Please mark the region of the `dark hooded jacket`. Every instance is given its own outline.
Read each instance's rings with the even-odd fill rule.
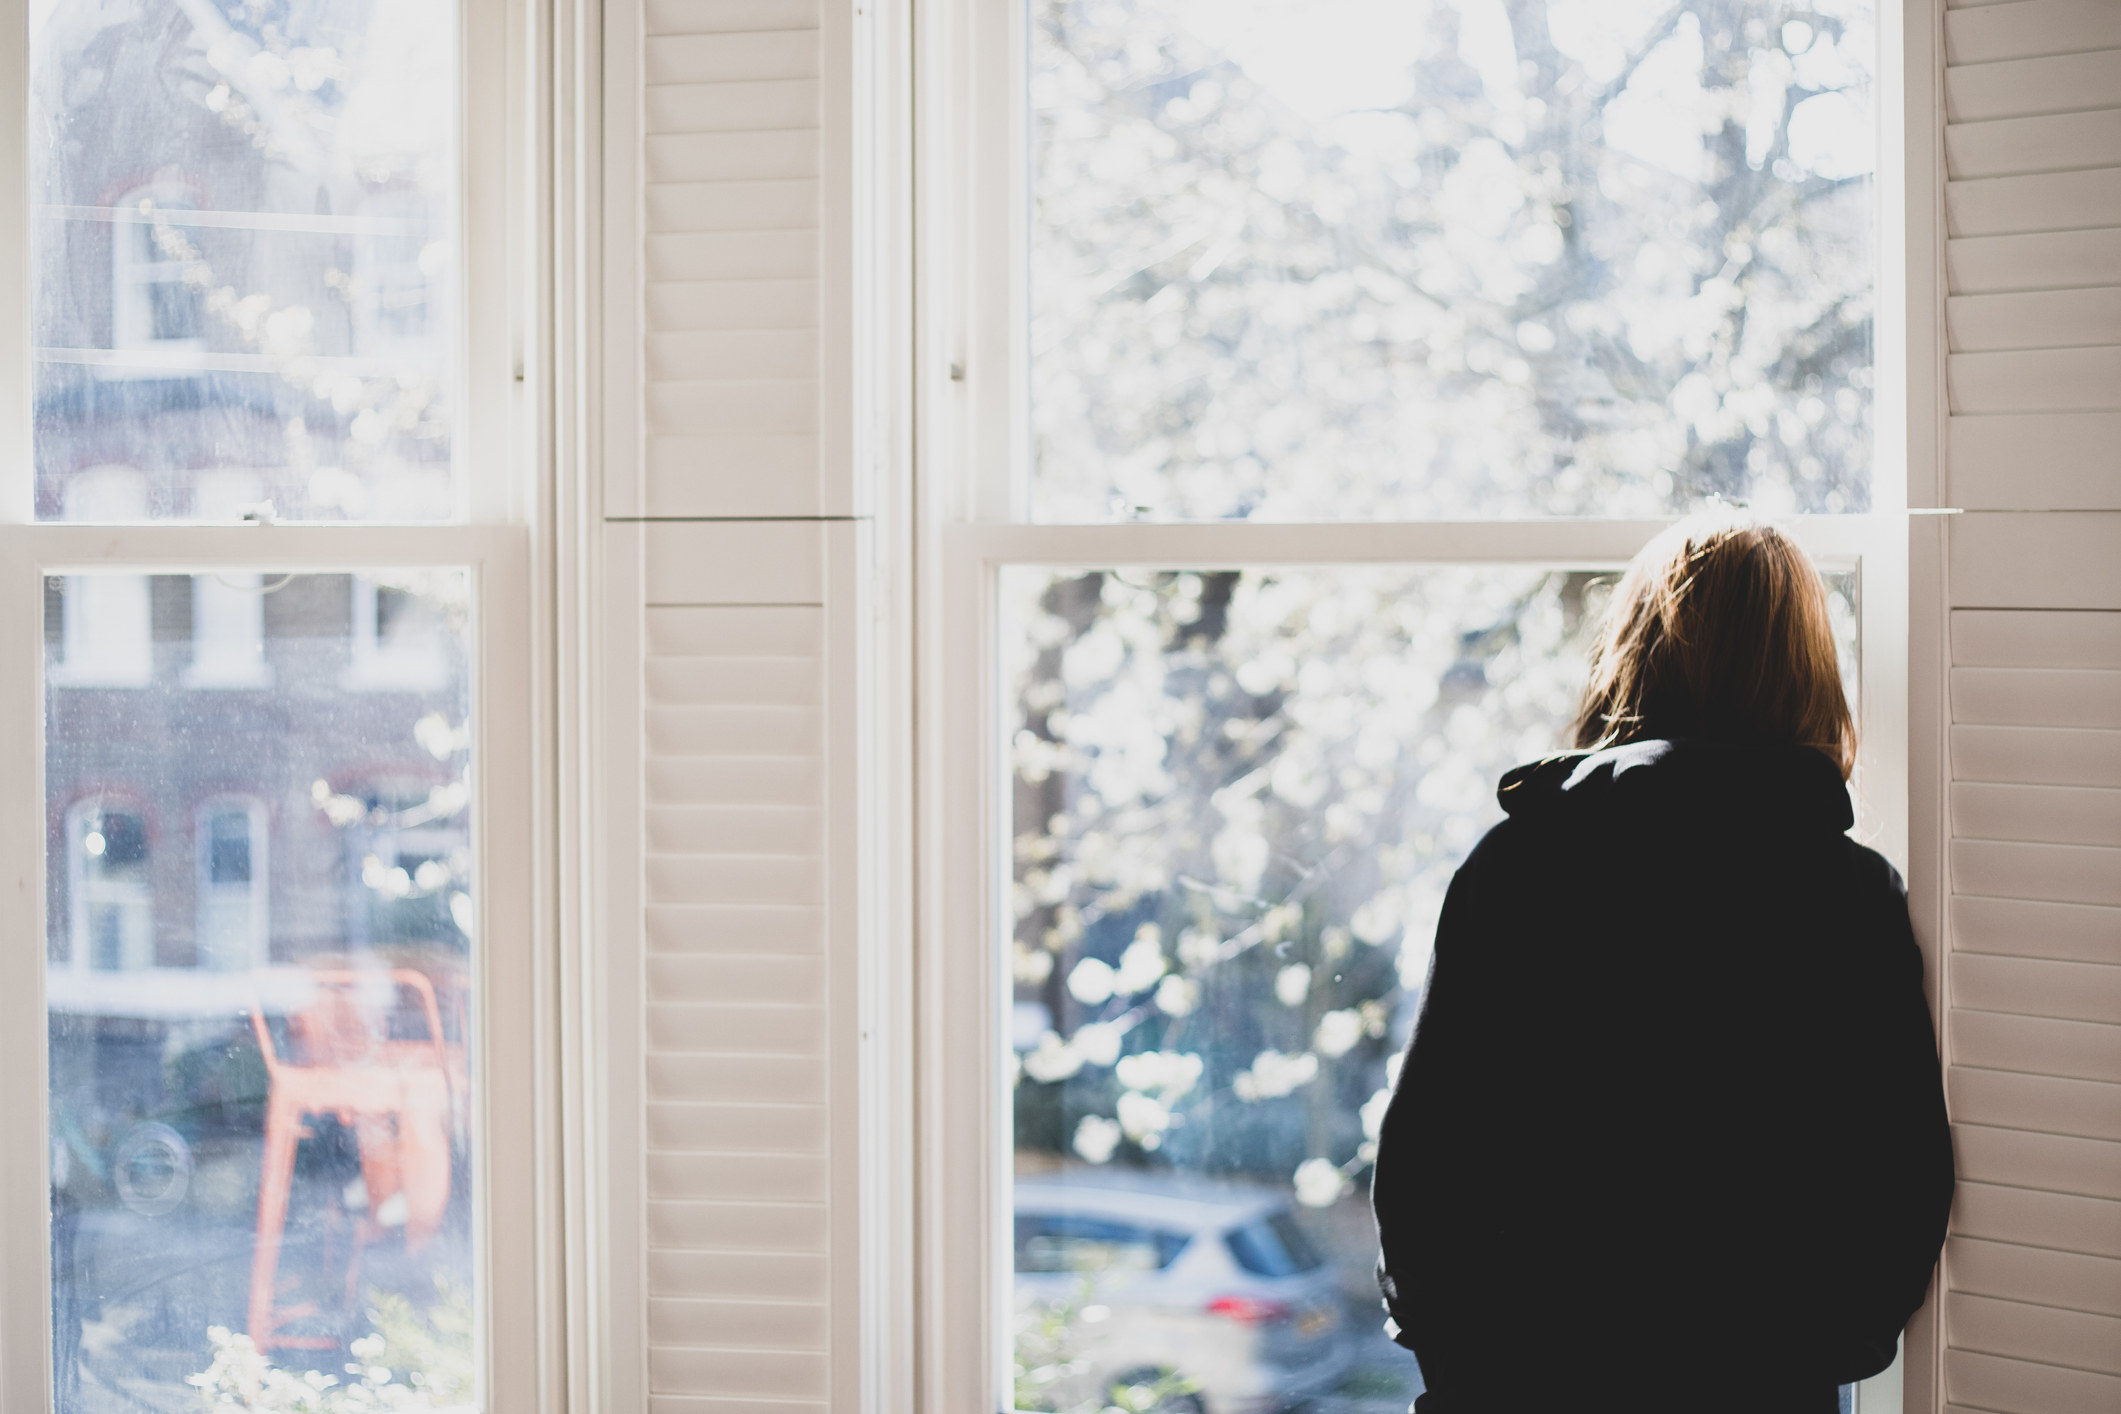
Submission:
[[[1817,750],[1681,739],[1553,758],[1510,772],[1499,791],[1507,816],[1471,853],[1447,892],[1417,1028],[1382,1127],[1373,1181],[1385,1301],[1399,1341],[1417,1353],[1427,1386],[1418,1414],[1560,1409],[1741,1409],[1790,1414],[1834,1407],[1834,1387],[1882,1371],[1925,1292],[1943,1239],[1954,1176],[1937,1053],[1901,878],[1879,854],[1850,840],[1850,798],[1835,766]]]

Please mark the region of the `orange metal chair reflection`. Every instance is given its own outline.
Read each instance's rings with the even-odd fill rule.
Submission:
[[[280,1054],[261,1004],[254,1000],[250,1015],[270,1078],[249,1303],[250,1334],[258,1348],[332,1348],[339,1342],[329,1335],[281,1334],[280,1325],[316,1313],[316,1304],[277,1305],[280,1255],[289,1209],[297,1144],[311,1133],[306,1120],[329,1114],[355,1133],[368,1204],[356,1225],[346,1282],[351,1301],[362,1247],[402,1219],[407,1249],[417,1250],[433,1237],[446,1212],[451,1188],[451,1131],[467,1097],[459,1095],[463,1045],[446,1040],[433,982],[413,969],[312,971],[315,996],[288,1018],[289,1055]],[[392,1022],[413,1017],[425,1024],[426,1037],[416,1040],[393,1037]],[[379,1220],[387,1207],[395,1210],[389,1224]]]

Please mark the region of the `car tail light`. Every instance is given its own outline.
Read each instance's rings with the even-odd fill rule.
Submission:
[[[1205,1308],[1208,1313],[1225,1317],[1247,1325],[1263,1325],[1288,1320],[1291,1309],[1285,1302],[1235,1295],[1226,1295],[1212,1299]]]

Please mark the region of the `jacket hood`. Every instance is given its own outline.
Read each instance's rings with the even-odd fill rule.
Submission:
[[[1854,824],[1849,793],[1837,767],[1825,754],[1809,746],[1748,744],[1692,738],[1640,741],[1593,752],[1566,753],[1520,766],[1504,775],[1497,793],[1502,807],[1512,816],[1525,817],[1551,810],[1598,807],[1725,817],[1736,810],[1764,825],[1802,825],[1845,831]]]

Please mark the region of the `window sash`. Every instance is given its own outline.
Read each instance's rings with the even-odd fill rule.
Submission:
[[[983,1408],[1010,1409],[1008,1328],[1013,1290],[1011,1095],[1000,1074],[1014,985],[1001,945],[1011,934],[1010,706],[1000,675],[999,575],[1011,567],[1194,569],[1475,564],[1617,570],[1671,521],[1548,520],[1512,522],[1408,522],[1361,524],[980,524],[952,526],[943,535],[944,587],[942,739],[954,745],[934,832],[943,862],[934,883],[936,933],[923,978],[922,1006],[971,1021],[933,1030],[922,1087],[923,1108],[940,1121],[922,1207],[931,1222],[948,1220],[923,1305],[936,1372],[954,1399],[979,1399]],[[1825,570],[1857,573],[1859,626],[1858,835],[1904,865],[1907,839],[1906,518],[1902,515],[1796,517],[1783,524]],[[1898,1408],[1898,1365],[1864,1386],[1875,1407]]]
[[[535,501],[528,446],[525,352],[535,327],[536,305],[522,298],[541,241],[537,223],[520,219],[532,138],[523,119],[529,106],[523,80],[530,7],[525,0],[456,0],[459,10],[458,271],[452,283],[459,310],[455,440],[459,523],[496,524],[527,521]],[[30,56],[27,38],[31,0],[0,0],[0,181],[0,477],[0,525],[34,523],[32,394],[34,275],[31,263]],[[383,529],[387,521],[345,523]]]
[[[519,1354],[535,1346],[541,1300],[538,1246],[521,1238],[539,1230],[535,1186],[540,1168],[536,1011],[535,813],[539,795],[533,755],[531,536],[523,527],[231,526],[145,525],[117,527],[49,523],[0,525],[0,661],[18,668],[0,675],[0,793],[16,806],[0,813],[0,867],[14,883],[15,903],[0,951],[0,1109],[18,1118],[17,1142],[0,1149],[0,1405],[49,1410],[51,1343],[45,987],[46,849],[68,847],[45,839],[43,765],[44,672],[44,662],[44,577],[71,572],[197,573],[219,571],[342,573],[386,567],[465,566],[473,577],[472,710],[481,767],[473,771],[473,902],[480,929],[473,963],[476,1000],[474,1226],[481,1403],[488,1410],[536,1408],[537,1368]]]

